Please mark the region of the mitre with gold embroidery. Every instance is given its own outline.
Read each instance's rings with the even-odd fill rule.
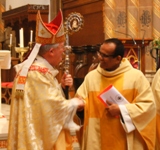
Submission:
[[[64,30],[63,25],[63,18],[61,9],[54,20],[53,20],[49,23],[44,23],[42,20],[40,13],[40,12],[39,10],[37,14],[36,25],[36,43],[39,43],[44,45],[45,44],[50,44],[64,42],[65,40]]]

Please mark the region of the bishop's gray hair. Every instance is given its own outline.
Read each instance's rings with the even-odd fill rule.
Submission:
[[[57,43],[55,44],[49,44],[41,45],[40,49],[38,54],[41,56],[51,49],[52,48],[56,48],[60,45]]]

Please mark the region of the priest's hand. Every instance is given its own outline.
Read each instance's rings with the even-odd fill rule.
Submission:
[[[69,74],[64,73],[61,79],[61,85],[64,90],[66,86],[67,86],[71,87],[73,84],[73,79],[71,75]]]
[[[114,103],[112,103],[108,101],[106,101],[108,106],[107,107],[106,109],[109,114],[114,117],[116,117],[120,115],[120,109],[118,105]]]

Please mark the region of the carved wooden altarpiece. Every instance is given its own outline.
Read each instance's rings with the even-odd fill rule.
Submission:
[[[4,27],[6,28],[10,27],[12,28],[12,32],[14,32],[13,40],[13,44],[11,50],[12,54],[16,53],[15,52],[15,47],[18,47],[19,45],[19,31],[22,27],[24,30],[24,45],[25,47],[28,46],[30,39],[30,30],[33,30],[33,43],[35,40],[36,22],[36,18],[37,12],[39,9],[41,14],[42,19],[44,22],[48,22],[49,9],[49,5],[37,5],[30,4],[6,11],[2,13],[2,18],[4,21]],[[15,75],[13,67],[9,70],[5,71],[2,72],[2,81],[6,81],[4,82],[10,81],[8,82],[13,81],[13,79]],[[3,47],[5,42],[3,43],[2,44],[2,49],[8,49]],[[15,65],[15,61],[11,63]],[[12,60],[15,60],[15,58],[12,58]],[[16,57],[18,57],[18,53],[17,55]],[[16,56],[12,56],[14,57]],[[17,62],[17,59],[16,60]]]

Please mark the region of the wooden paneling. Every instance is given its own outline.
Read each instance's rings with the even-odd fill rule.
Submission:
[[[64,19],[71,13],[75,12],[79,13],[83,16],[84,20],[84,24],[83,28],[79,31],[69,36],[69,43],[73,48],[74,49],[77,47],[82,47],[79,49],[86,51],[82,54],[77,51],[76,53],[73,49],[74,53],[72,56],[70,66],[70,72],[74,78],[74,89],[75,91],[83,80],[83,79],[88,72],[89,67],[92,63],[93,57],[96,53],[97,52],[90,50],[98,44],[102,43],[104,41],[103,20],[103,0],[62,0]],[[87,62],[85,64],[84,60],[85,61]],[[81,61],[78,60],[81,59]]]
[[[84,25],[83,29],[76,33],[75,33],[69,37],[70,39],[70,45],[73,46],[92,45],[98,44],[102,42],[104,40],[103,23],[103,9],[102,11],[103,1],[101,0],[79,0],[63,0],[63,8],[64,18],[68,16],[69,14],[73,12],[77,12],[81,14],[84,18]]]
[[[20,28],[24,28],[24,46],[28,46],[29,39],[30,35],[30,30],[33,30],[33,40],[35,40],[36,23],[36,19],[37,11],[40,10],[41,16],[44,22],[48,22],[49,6],[47,5],[33,5],[29,4],[7,11],[3,12],[2,15],[2,19],[4,20],[5,26],[6,27],[10,27],[15,31],[16,41],[16,46],[18,46],[19,40],[19,30]]]
[[[127,54],[130,50],[134,49],[133,50],[135,53],[138,59],[138,54],[140,59],[140,60],[139,64],[140,63],[139,69],[145,74],[145,60],[146,62],[145,57],[145,47],[149,45],[149,42],[153,39],[145,39],[142,43],[142,40],[140,39],[135,39],[135,40],[137,44],[135,46],[132,39],[120,39],[124,45],[125,47],[125,56],[127,56]],[[144,41],[144,45],[143,43]]]
[[[15,37],[16,41],[15,45],[12,45],[13,49],[11,50],[14,50],[14,47],[17,46],[19,47],[19,29],[22,28],[24,29],[24,46],[28,46],[30,38],[30,30],[33,30],[33,43],[35,39],[36,23],[36,19],[37,11],[40,10],[42,19],[44,22],[48,22],[49,6],[47,5],[33,5],[28,4],[11,10],[6,11],[2,13],[2,18],[4,21],[4,26],[7,27],[11,27],[12,29],[15,33]],[[14,63],[19,63],[19,59],[17,58],[12,57],[12,65],[11,69],[7,70],[2,70],[2,82],[12,82],[15,76],[15,71],[13,67],[16,64]],[[4,45],[3,43],[2,45]]]
[[[35,5],[27,4],[29,5],[25,5],[11,10],[6,11],[2,13],[2,18],[5,22],[5,26],[11,25],[11,26],[16,22],[18,21],[20,25],[21,24],[23,20],[27,19],[29,21],[27,22],[34,21],[36,20],[36,15],[38,10],[42,11],[41,12],[41,15],[43,19],[43,21],[49,22],[48,21],[49,6],[47,5]],[[47,18],[46,16],[47,14]]]

